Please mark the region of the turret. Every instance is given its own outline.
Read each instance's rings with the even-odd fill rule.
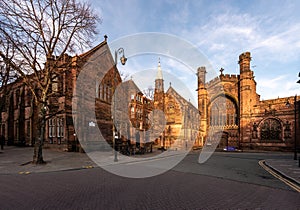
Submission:
[[[245,72],[250,71],[250,63],[251,59],[250,52],[246,52],[242,53],[239,57],[239,62],[238,62],[240,66],[240,73],[241,73]]]
[[[207,71],[206,73],[206,68],[204,67],[199,67],[197,71],[198,81],[198,89],[201,89],[205,87],[205,81],[206,75]]]
[[[206,80],[206,68],[204,67],[199,67],[197,70],[198,83],[198,87],[196,91],[198,91],[198,109],[200,113],[200,135],[201,139],[205,138],[207,130],[207,107],[208,95],[205,82]]]
[[[251,115],[253,112],[253,108],[254,106],[257,102],[256,83],[254,79],[253,71],[251,71],[250,67],[250,63],[251,59],[250,52],[244,52],[246,53],[242,53],[239,57],[240,73],[239,89],[239,93],[240,121],[240,135],[241,143],[248,143],[251,141],[249,131],[250,133]]]

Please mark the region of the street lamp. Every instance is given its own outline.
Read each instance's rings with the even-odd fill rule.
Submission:
[[[297,95],[295,95],[294,100],[294,160],[297,160],[297,124],[296,120],[297,116]]]
[[[120,59],[122,65],[125,65],[127,58],[125,56],[124,49],[122,48],[117,49],[119,50],[115,50],[115,66],[117,66],[118,60],[118,55],[122,55]],[[117,151],[116,138],[120,137],[117,135],[116,137],[116,129],[114,123],[115,122],[111,122],[113,123],[112,127],[113,133],[113,140],[114,158],[114,162],[118,162],[117,153]],[[114,81],[112,85],[112,92],[114,95],[115,87],[115,69],[113,72],[113,81]],[[114,121],[115,117],[115,97],[113,97],[114,102],[113,105],[113,114],[112,118]]]
[[[118,61],[117,60],[118,54],[121,55],[122,54],[121,58],[120,59],[122,65],[125,65],[127,60],[126,56],[125,58],[124,49],[123,48],[119,48],[119,49],[115,51],[115,64],[116,66]]]
[[[297,105],[296,107],[297,103],[297,95],[295,95],[294,100],[294,160],[297,160]],[[289,108],[291,105],[289,101],[288,99],[285,106]]]

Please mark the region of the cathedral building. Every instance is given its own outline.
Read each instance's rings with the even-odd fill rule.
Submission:
[[[198,68],[198,108],[201,113],[200,126],[200,136],[204,137],[208,143],[220,139],[219,146],[223,148],[227,146],[244,149],[293,150],[295,143],[299,145],[299,112],[299,101],[300,97],[289,97],[266,100],[261,100],[259,95],[256,91],[256,82],[254,78],[254,73],[250,68],[251,57],[250,52],[244,52],[239,57],[240,75],[235,75],[223,74],[223,69],[220,70],[220,75],[216,78],[206,82],[206,71],[205,67]]]
[[[187,144],[192,144],[195,146],[199,146],[204,143],[199,141],[199,116],[200,118],[199,110],[195,107],[175,90],[170,83],[170,85],[165,93],[164,86],[164,82],[162,70],[160,61],[159,60],[155,82],[154,97],[154,109],[160,110],[164,113],[166,121],[165,123],[165,127],[158,141],[164,149],[168,148],[177,149],[184,149]]]

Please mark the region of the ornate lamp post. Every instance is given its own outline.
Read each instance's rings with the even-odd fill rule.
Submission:
[[[294,100],[294,160],[297,160],[297,95],[295,95]]]
[[[296,107],[297,103],[297,95],[295,95],[294,100],[294,160],[297,160],[297,119],[296,121],[297,117],[297,105]],[[289,101],[290,100],[287,100],[286,105],[288,107],[292,106],[291,105]]]
[[[113,131],[113,140],[114,158],[114,162],[116,162],[118,161],[117,154],[117,148],[116,139],[119,138],[119,137],[116,132],[116,128],[113,121],[112,129]],[[115,64],[117,67],[118,59],[118,55],[122,55],[120,59],[122,65],[125,65],[127,58],[125,56],[124,50],[123,48],[119,48],[119,49],[115,51]],[[116,119],[115,118],[115,97],[113,97],[113,101],[114,100],[112,104],[113,106],[113,113],[112,120]],[[114,93],[115,89],[115,71],[113,71],[113,81],[114,81],[112,85],[112,93]]]

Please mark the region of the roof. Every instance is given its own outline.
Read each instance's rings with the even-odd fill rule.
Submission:
[[[107,45],[107,43],[106,38],[105,40],[93,48],[86,52],[79,55],[80,58],[88,58],[90,56],[102,47],[106,45]]]
[[[157,71],[156,79],[163,79],[162,71],[161,68],[160,59],[159,59]]]

